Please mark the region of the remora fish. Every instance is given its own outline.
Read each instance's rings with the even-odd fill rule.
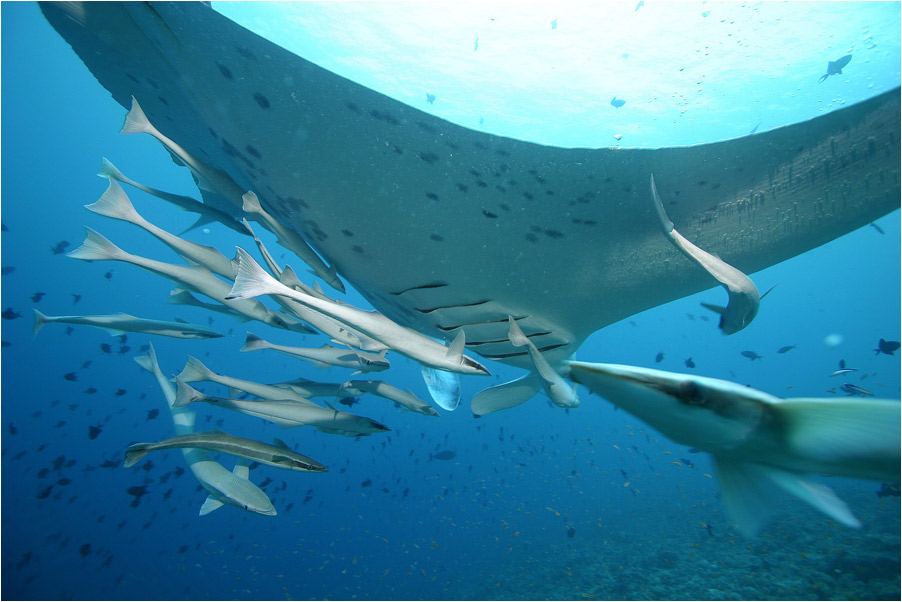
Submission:
[[[210,431],[177,436],[154,443],[137,443],[129,446],[125,455],[125,467],[131,466],[142,459],[146,454],[153,451],[176,448],[198,448],[240,456],[267,465],[296,471],[315,472],[324,472],[328,470],[324,465],[308,457],[293,451],[278,438],[275,445],[268,444],[245,438],[233,436],[223,432]]]
[[[277,513],[271,501],[263,491],[249,480],[249,467],[245,464],[236,464],[234,471],[230,472],[201,449],[195,448],[182,448],[183,454],[190,470],[201,485],[210,493],[200,510],[199,514],[203,516],[226,504],[264,515],[276,515]],[[152,343],[147,355],[133,358],[139,365],[154,374],[170,409],[177,436],[193,433],[195,413],[184,408],[174,407],[176,392],[174,386],[165,378],[160,369]]]
[[[340,411],[333,408],[324,408],[310,402],[286,401],[276,400],[252,401],[220,398],[206,395],[176,378],[177,390],[175,405],[180,407],[193,402],[203,402],[255,416],[274,423],[282,428],[291,428],[304,425],[314,426],[322,432],[347,436],[362,436],[391,429],[372,419]]]
[[[764,525],[772,508],[773,492],[781,489],[802,500],[846,526],[860,527],[860,523],[830,488],[815,481],[810,474],[822,474],[883,481],[898,480],[900,472],[900,403],[896,400],[781,398],[727,381],[622,365],[575,362],[569,362],[571,378],[656,428],[676,442],[713,454],[724,500],[744,535],[753,535]]]
[[[287,346],[269,342],[248,331],[245,343],[240,351],[244,352],[264,349],[268,349],[303,359],[312,363],[318,368],[323,369],[331,367],[339,367],[351,369],[361,372],[381,371],[387,369],[390,364],[384,357],[385,350],[376,355],[350,349],[341,349],[328,345],[324,345],[319,348],[306,348]]]
[[[200,215],[197,221],[182,232],[182,234],[196,228],[215,221],[220,223],[242,234],[245,234],[240,225],[233,216],[208,204],[200,202],[193,198],[166,192],[143,185],[125,176],[117,167],[104,157],[101,170],[97,175],[107,179],[113,179],[138,189],[146,193],[166,201],[185,211],[196,213]]]
[[[229,388],[229,395],[235,397],[240,390],[261,398],[279,400],[291,400],[305,402],[310,401],[291,389],[262,384],[218,374],[211,370],[195,357],[189,356],[181,373],[176,377],[186,383],[205,381],[217,383]]]
[[[174,155],[189,168],[198,181],[200,189],[214,191],[236,206],[241,208],[242,202],[241,198],[245,191],[226,173],[202,161],[191,154],[171,139],[162,134],[148,119],[136,98],[131,96],[132,104],[121,130],[123,134],[146,133],[154,137],[159,141]]]
[[[303,239],[299,234],[283,225],[263,209],[258,197],[253,191],[249,191],[242,196],[242,208],[247,214],[255,216],[259,222],[265,225],[277,238],[277,242],[294,253],[312,268],[312,273],[320,277],[331,286],[342,293],[346,292],[343,284],[337,275],[334,267],[327,265]]]
[[[351,388],[385,398],[393,401],[401,405],[411,411],[431,416],[439,416],[438,412],[428,404],[408,390],[404,391],[382,381],[374,380],[353,380],[348,383]]]
[[[480,363],[463,354],[465,342],[464,330],[460,330],[450,345],[446,346],[412,329],[399,325],[380,313],[373,311],[365,311],[352,306],[325,301],[289,288],[264,271],[244,249],[237,247],[238,261],[235,283],[228,298],[242,299],[265,294],[276,294],[290,297],[339,321],[384,344],[391,349],[416,361],[436,369],[467,374],[490,374]]]
[[[181,287],[199,292],[213,299],[221,302],[249,317],[276,327],[293,328],[285,319],[255,300],[232,300],[227,298],[230,288],[228,284],[215,276],[208,269],[198,266],[181,266],[162,262],[130,254],[123,250],[94,230],[86,226],[87,236],[82,246],[68,253],[69,257],[90,261],[97,260],[111,260],[127,262],[171,280]]]
[[[204,267],[230,280],[234,277],[234,271],[230,260],[215,248],[185,240],[166,231],[149,222],[139,214],[118,182],[111,178],[107,189],[97,202],[85,205],[86,209],[104,216],[129,222],[142,228],[157,238],[172,249],[179,255],[190,262]]]
[[[534,365],[535,373],[539,376],[543,389],[551,401],[560,407],[571,408],[579,406],[579,400],[576,393],[577,385],[569,386],[563,378],[549,363],[536,347],[522,331],[512,316],[509,316],[509,332],[508,336],[512,344],[516,347],[526,346]]]
[[[165,336],[176,338],[216,338],[224,335],[206,327],[177,321],[165,321],[142,318],[123,313],[104,315],[66,316],[48,316],[34,308],[35,320],[33,334],[36,335],[46,323],[57,322],[91,326],[105,330],[112,335],[118,335],[128,332],[135,332]]]
[[[760,298],[757,288],[750,278],[742,272],[715,256],[701,249],[689,241],[676,231],[673,224],[667,216],[661,199],[657,192],[653,174],[651,180],[651,190],[657,213],[667,237],[681,252],[704,269],[719,282],[728,292],[729,301],[725,308],[719,306],[703,303],[704,307],[720,314],[721,318],[719,326],[725,335],[733,334],[741,330],[751,323],[758,311]]]

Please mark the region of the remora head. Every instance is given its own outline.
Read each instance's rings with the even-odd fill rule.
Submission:
[[[778,400],[765,393],[726,381],[624,365],[575,362],[569,363],[571,379],[583,385],[649,424],[676,442],[714,453],[731,450],[748,440],[749,436],[769,415],[767,406]]]

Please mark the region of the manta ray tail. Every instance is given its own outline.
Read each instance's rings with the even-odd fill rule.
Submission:
[[[121,249],[109,240],[91,228],[86,227],[86,238],[82,246],[68,253],[67,256],[88,261],[99,260],[126,260],[130,255]]]

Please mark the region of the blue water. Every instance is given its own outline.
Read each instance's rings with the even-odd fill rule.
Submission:
[[[261,421],[211,408],[198,414],[200,425],[268,441],[280,436],[331,468],[327,474],[293,473],[263,466],[250,471],[279,509],[276,517],[258,516],[227,507],[201,518],[196,515],[206,495],[184,468],[180,452],[158,452],[131,469],[120,467],[126,445],[173,435],[158,384],[131,360],[152,339],[165,374],[177,373],[192,354],[217,372],[267,383],[303,376],[322,381],[346,381],[343,370],[321,370],[270,352],[239,353],[247,326],[214,314],[211,325],[229,336],[207,342],[129,334],[125,343],[96,329],[50,324],[32,338],[32,307],[52,315],[115,313],[207,323],[204,310],[165,305],[170,283],[126,264],[79,262],[50,250],[63,240],[78,247],[89,224],[137,254],[176,262],[176,255],[133,228],[89,213],[81,207],[98,199],[106,183],[95,176],[105,155],[131,177],[169,191],[197,196],[187,169],[177,167],[150,137],[118,135],[124,113],[31,4],[2,3],[2,39],[2,261],[2,307],[22,316],[2,320],[2,598],[6,599],[660,599],[899,599],[900,498],[876,496],[880,483],[834,479],[828,481],[864,524],[858,531],[839,526],[801,502],[787,499],[772,523],[754,540],[739,536],[720,501],[708,458],[673,443],[607,402],[584,392],[581,408],[566,412],[537,397],[521,407],[475,420],[465,406],[486,380],[463,379],[464,407],[436,418],[396,411],[386,400],[364,397],[354,411],[390,425],[392,432],[359,439],[330,436],[305,428],[283,431]],[[900,340],[900,213],[895,212],[832,243],[753,275],[761,291],[777,284],[751,328],[725,338],[699,302],[723,303],[723,289],[713,289],[631,317],[592,336],[577,357],[688,372],[683,360],[692,356],[698,374],[724,378],[783,396],[832,396],[841,380],[830,376],[841,360],[858,370],[850,380],[884,398],[900,398],[900,357],[873,353],[879,339]],[[895,38],[865,33],[857,22],[849,26],[862,47],[870,34],[876,55],[846,76],[827,79],[836,102],[821,102],[816,113],[898,86],[898,2],[869,20],[874,31],[894,30]],[[708,137],[715,140],[749,132],[756,122],[811,110],[806,94],[776,93],[786,78],[775,78],[768,112]],[[177,233],[195,218],[136,193],[132,200],[149,221]],[[395,356],[385,380],[427,397],[417,365]],[[498,122],[486,111],[464,115],[459,104],[445,116],[460,122],[510,134],[519,124]],[[230,254],[237,240],[231,230],[214,225],[186,236]],[[804,76],[809,86],[850,44],[834,39]],[[320,338],[287,335],[256,324],[248,328],[282,343],[319,347]],[[492,384],[518,376],[517,371],[492,363]],[[685,128],[668,128],[652,141],[623,143],[661,145]],[[451,461],[429,460],[440,449],[457,452]],[[137,505],[126,489],[147,484]],[[888,61],[896,70],[871,72],[877,60]],[[480,51],[490,49],[491,34],[481,29]],[[764,356],[753,362],[739,354],[747,349]],[[451,92],[437,91],[436,113]],[[419,92],[409,102],[429,110]],[[558,134],[522,132],[530,140]],[[550,29],[551,15],[534,28]],[[560,144],[585,144],[576,135]],[[623,95],[632,102],[642,87]],[[350,302],[364,303],[352,290]]]

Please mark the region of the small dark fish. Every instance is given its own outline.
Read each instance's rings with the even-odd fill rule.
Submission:
[[[83,369],[87,369],[91,365],[92,361],[91,360],[87,360],[82,364],[81,368]]]
[[[4,224],[0,223],[0,230],[2,230],[4,232],[9,231],[9,228]],[[29,555],[30,558],[30,552],[28,555]]]
[[[90,387],[84,391],[84,393],[89,394],[95,394],[97,391],[98,390],[94,387]]]
[[[882,483],[881,488],[876,494],[879,497],[900,497],[900,483]]]
[[[46,478],[50,471],[49,468],[44,467],[40,470],[37,475],[40,479]]]
[[[628,480],[628,473],[622,469],[619,469],[623,477],[623,478]]]
[[[22,555],[22,557],[16,566],[20,569],[24,567],[25,565],[29,563],[32,557],[32,552],[27,552]],[[2,230],[6,231],[5,225]]]
[[[443,460],[450,460],[456,457],[456,453],[452,450],[444,450],[434,454],[429,454],[430,462],[432,459]]]
[[[839,360],[839,368],[830,375],[831,377],[852,372],[857,371],[857,369],[851,368],[847,368],[846,365],[845,360]]]
[[[146,485],[141,485],[139,486],[134,486],[130,487],[126,490],[128,494],[134,496],[135,499],[130,503],[130,506],[137,507],[141,497],[148,493]]]
[[[31,296],[31,300],[36,303],[40,302],[42,298],[46,293],[42,292],[36,292]]]
[[[51,247],[52,254],[60,254],[64,253],[66,249],[71,244],[67,241],[64,240],[59,242],[55,245]]]
[[[755,134],[761,124],[760,120],[753,128],[750,132],[750,134]]]
[[[713,531],[710,525],[711,524],[706,523],[705,526],[707,531],[709,535],[709,537],[713,537]]]
[[[4,347],[8,347],[11,346],[11,343],[7,341],[0,341],[0,346]]]
[[[112,349],[111,345],[107,343],[104,343],[100,344],[101,351],[108,354],[111,353]]]
[[[77,380],[78,376],[76,372],[69,372],[71,373],[66,373],[63,377],[65,380],[73,382]]]
[[[842,74],[842,69],[847,65],[848,65],[852,58],[851,54],[842,57],[834,61],[828,61],[827,73],[819,78],[818,83],[822,83],[824,81],[831,75]]]
[[[74,333],[74,327],[70,325],[68,325],[66,329],[65,333],[67,336],[72,334],[73,331]]]
[[[73,305],[78,303],[81,300],[82,296],[82,295],[72,293],[74,294],[71,294],[73,298]]]
[[[122,334],[120,335],[116,335],[116,338],[119,340],[120,344],[125,344],[127,341],[128,335],[126,334]]]
[[[15,271],[16,268],[13,266],[2,266],[2,268],[0,268],[0,274],[5,275],[9,274]]]
[[[687,368],[695,368],[696,364],[694,362],[691,357],[688,357],[684,362]]]
[[[271,483],[273,482],[272,478],[268,477],[265,480],[260,483],[259,488],[263,488],[267,486]]]
[[[866,389],[853,384],[847,383],[843,383],[840,388],[849,396],[857,395],[863,397],[874,396],[874,394]]]
[[[784,346],[778,349],[776,353],[782,354],[786,353],[791,350],[796,348],[798,346],[794,345],[787,345],[789,346]]]
[[[125,354],[129,352],[131,348],[130,346],[126,345],[121,345],[118,351],[119,354]]]
[[[13,423],[8,423],[8,430],[9,434],[14,435],[18,432],[16,428]]]
[[[96,439],[102,431],[102,425],[96,425],[98,426],[91,425],[89,428],[89,439],[92,440]]]
[[[145,419],[150,420],[155,419],[159,414],[159,410],[157,409],[152,409],[148,411],[147,418]]]
[[[872,222],[869,225],[876,229],[880,234],[885,234],[884,230],[878,225],[877,224]]]
[[[697,454],[695,453],[700,453],[703,451],[694,447],[687,450],[690,453]]]
[[[56,484],[58,485],[65,486],[70,484],[72,480],[66,477],[63,477],[58,480]]]
[[[742,351],[741,354],[742,356],[747,358],[751,360],[752,361],[756,360],[761,359],[764,357],[759,355],[755,352],[746,350],[748,351]]]
[[[878,348],[874,349],[877,355],[881,354],[894,355],[894,352],[900,348],[900,342],[896,341],[887,341],[881,338],[878,343]]]
[[[665,358],[665,354],[662,352],[658,352],[655,358],[655,363],[660,363]]]
[[[426,99],[428,104],[434,104],[434,102],[436,98],[437,97],[433,94],[426,93]]]
[[[51,494],[53,485],[49,485],[40,491],[36,496],[39,499],[43,499],[47,498]]]
[[[113,394],[118,397],[119,397],[123,396],[127,394],[127,390],[122,388],[120,388]]]
[[[361,487],[366,488],[364,487],[368,487],[372,485],[372,483],[371,479],[367,479],[361,483]]]
[[[23,317],[22,315],[11,308],[6,308],[0,315],[4,319],[10,320],[19,318]]]
[[[576,530],[571,526],[567,525],[567,534],[568,538],[574,538],[576,534]]]
[[[173,471],[175,475],[176,478],[180,477],[185,471],[182,467],[178,466],[176,466],[176,467]]]
[[[626,101],[622,99],[618,99],[615,95],[610,102],[610,105],[618,109],[624,105]]]
[[[109,280],[111,279],[113,274],[112,271],[113,270],[110,270],[104,274],[104,277]]]
[[[189,546],[187,545],[183,545],[179,548],[178,552],[179,554],[183,554],[184,553],[188,550]]]
[[[359,403],[359,398],[355,397],[346,397],[339,400],[339,404],[345,405],[349,407],[353,407],[353,405]]]

